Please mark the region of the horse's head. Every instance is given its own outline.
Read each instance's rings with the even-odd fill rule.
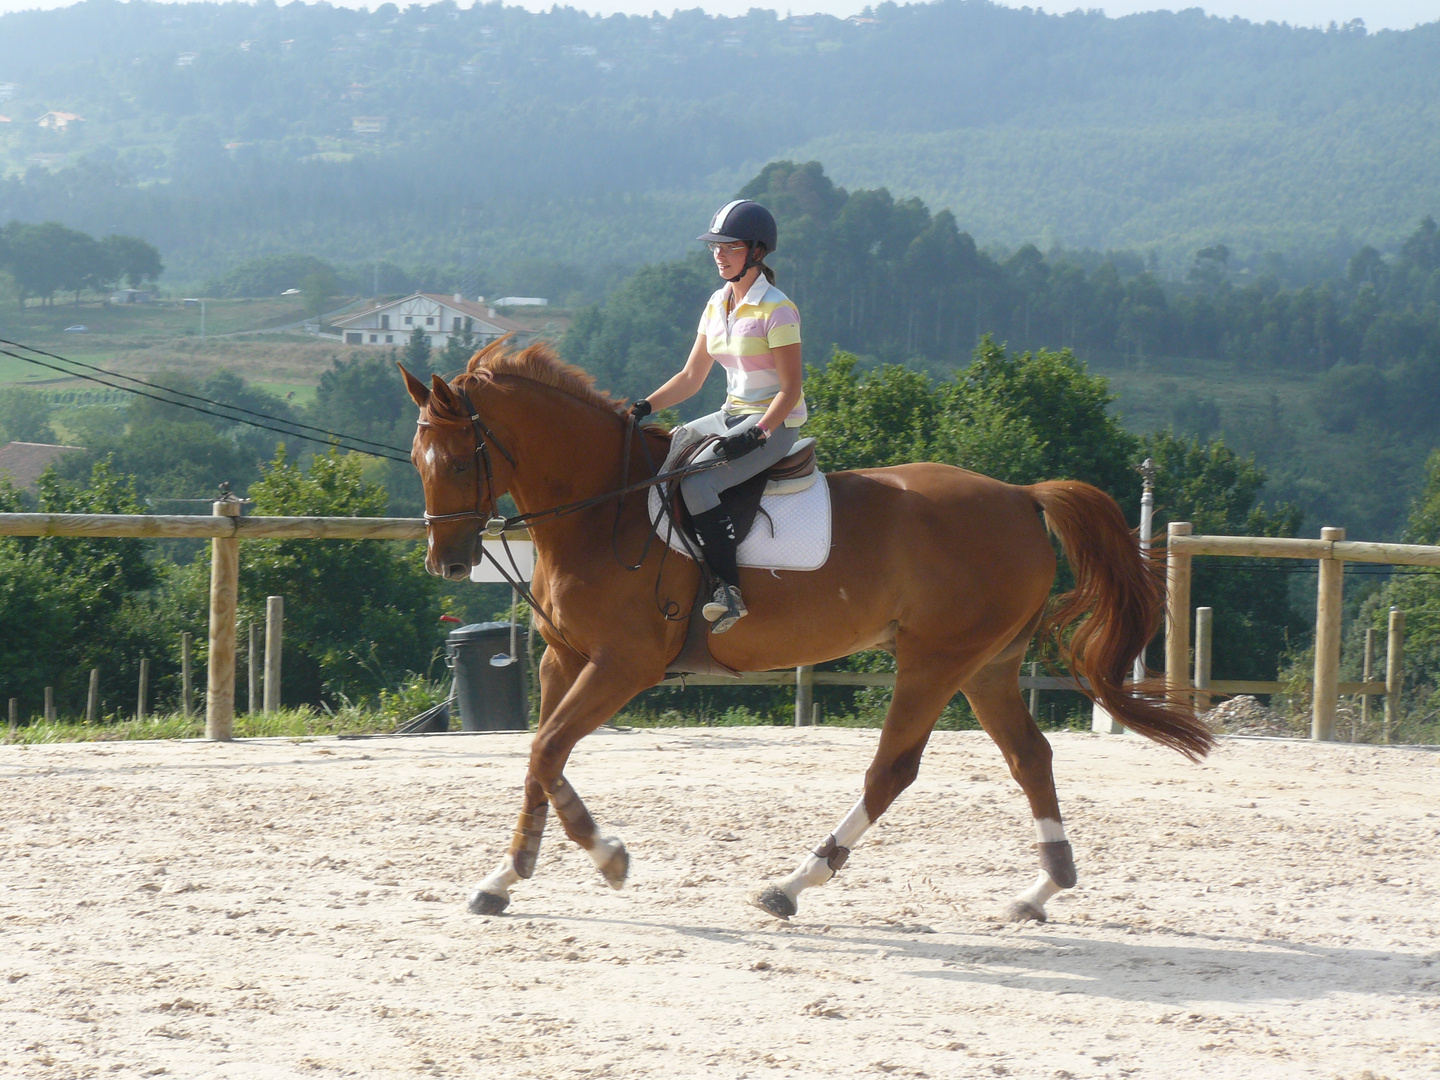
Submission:
[[[467,392],[434,375],[429,387],[401,366],[408,392],[420,409],[410,457],[421,477],[425,498],[428,540],[426,568],[432,574],[455,580],[466,580],[478,555],[482,523],[495,514],[495,501],[507,490],[513,470],[502,449],[492,444],[481,449],[481,431],[462,395]]]

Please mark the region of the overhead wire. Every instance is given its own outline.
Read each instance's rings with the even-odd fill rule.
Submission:
[[[154,384],[23,344],[0,338],[0,346],[11,346],[81,368],[137,384],[136,386],[119,385],[104,378],[63,367],[1,347],[0,354],[68,376],[85,380],[161,403],[323,445],[335,445],[340,448],[409,464],[410,458],[402,448],[314,426]],[[139,386],[229,410],[223,413],[181,400],[162,397]],[[248,415],[288,426],[282,428],[245,418]],[[228,413],[246,414],[237,417]],[[317,435],[306,435],[307,430]]]

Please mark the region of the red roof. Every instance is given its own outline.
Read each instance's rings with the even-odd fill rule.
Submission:
[[[0,449],[0,478],[8,479],[16,488],[33,489],[39,478],[50,465],[66,453],[82,451],[86,448],[62,445],[11,442]]]

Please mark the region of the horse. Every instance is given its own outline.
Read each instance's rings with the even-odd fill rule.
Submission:
[[[822,568],[802,572],[740,571],[750,615],[708,642],[714,660],[739,672],[813,665],[877,647],[893,654],[896,669],[893,695],[857,802],[792,872],[751,895],[752,903],[781,920],[797,915],[801,892],[833,879],[868,829],[915,779],[931,732],[947,702],[962,692],[1027,798],[1036,828],[1039,879],[1013,899],[1004,913],[1013,921],[1045,921],[1045,901],[1078,881],[1052,777],[1052,749],[1028,710],[1017,680],[1030,641],[1043,629],[1054,634],[1082,690],[1130,729],[1199,761],[1214,743],[1210,732],[1184,704],[1138,694],[1123,682],[1131,664],[1159,627],[1165,606],[1160,563],[1141,552],[1118,504],[1100,489],[1074,480],[1012,485],[961,468],[921,463],[831,473],[832,549]],[[464,581],[481,555],[481,527],[506,492],[530,522],[535,558],[531,589],[545,648],[539,667],[540,712],[525,774],[520,812],[507,852],[469,897],[469,911],[490,916],[508,908],[512,888],[533,875],[548,808],[616,890],[625,884],[630,858],[621,838],[604,834],[563,772],[576,742],[611,719],[636,694],[659,683],[684,643],[687,622],[662,609],[689,611],[703,570],[695,561],[649,544],[654,529],[644,497],[610,497],[626,482],[656,475],[652,462],[664,460],[670,436],[652,426],[632,430],[625,403],[597,390],[591,376],[563,362],[544,343],[516,349],[503,339],[479,351],[450,383],[435,374],[428,386],[401,367],[407,390],[420,411],[411,453],[427,502],[427,571]],[[1074,589],[1050,605],[1057,560],[1049,534],[1056,536],[1074,574]]]

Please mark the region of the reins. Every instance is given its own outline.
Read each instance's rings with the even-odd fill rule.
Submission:
[[[480,417],[468,392],[459,392],[468,412],[476,444],[475,455],[480,466],[476,471],[476,504],[473,510],[437,515],[425,512],[423,517],[428,527],[436,523],[472,518],[484,522],[482,534],[500,539],[510,566],[508,570],[481,541],[479,545],[482,556],[490,561],[502,578],[557,633],[568,648],[588,661],[590,657],[574,646],[536,599],[525,581],[505,535],[508,530],[549,518],[559,518],[613,499],[619,499],[612,535],[612,551],[623,569],[637,571],[643,565],[659,528],[659,521],[654,522],[645,542],[639,562],[633,565],[626,563],[618,553],[618,533],[625,497],[634,492],[715,468],[726,463],[723,459],[684,466],[628,484],[632,437],[639,424],[633,416],[627,418],[622,463],[621,486],[614,490],[547,509],[508,516],[497,515],[492,463],[486,442],[492,442],[514,469],[518,469],[517,460]],[[653,470],[654,466],[647,442],[641,438],[648,467]],[[481,509],[488,493],[492,513],[487,516]]]

